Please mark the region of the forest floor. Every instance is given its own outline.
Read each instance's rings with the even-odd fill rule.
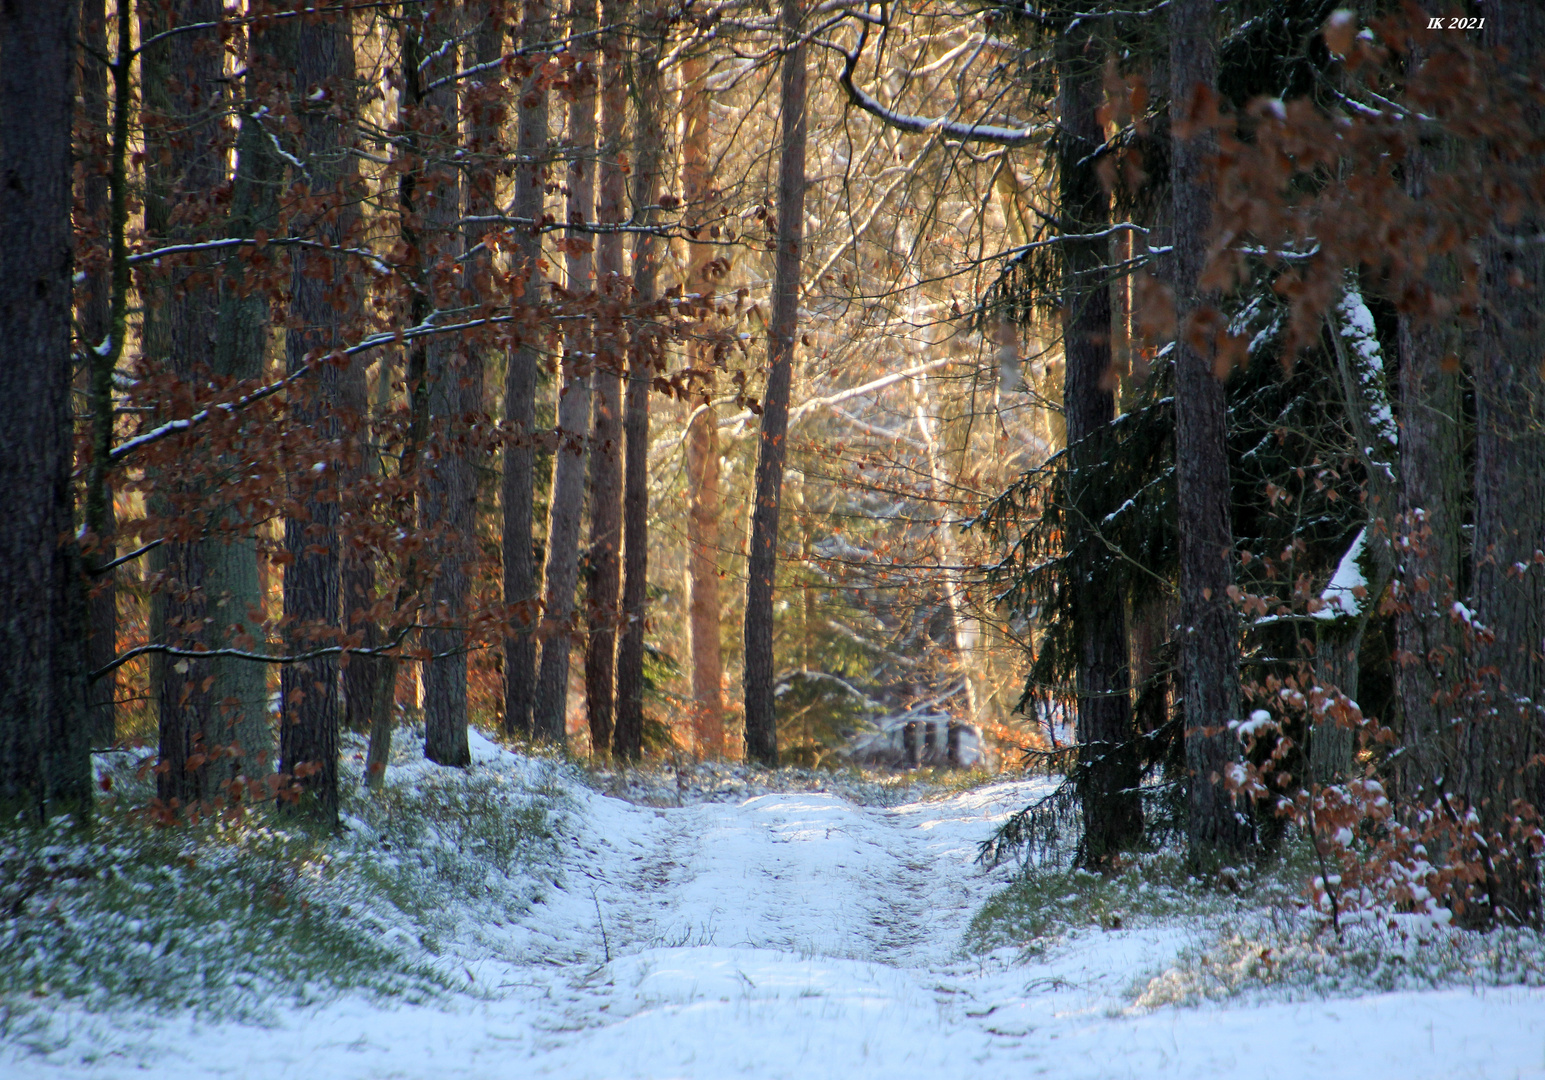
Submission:
[[[1261,897],[1187,900],[1186,886],[1140,881],[1118,896],[1089,875],[1042,880],[1035,941],[1015,930],[1012,869],[983,870],[974,857],[993,825],[1049,787],[1045,779],[998,780],[958,790],[791,780],[779,791],[743,770],[700,771],[670,783],[638,784],[550,764],[543,785],[560,788],[553,855],[529,871],[537,885],[507,920],[484,906],[443,901],[434,933],[418,939],[448,989],[415,1001],[362,989],[278,1002],[257,1022],[221,1016],[219,1009],[94,1008],[59,998],[42,998],[29,1023],[0,1034],[0,1072],[12,1080],[143,1075],[348,1078],[553,1077],[837,1077],[1232,1077],[1256,1074],[1420,1078],[1545,1076],[1545,990],[1474,979],[1400,980],[1278,980],[1230,920],[1255,909],[1254,931],[1266,932]],[[474,771],[530,785],[536,764],[474,735]],[[421,762],[394,766],[395,783],[441,771]]]

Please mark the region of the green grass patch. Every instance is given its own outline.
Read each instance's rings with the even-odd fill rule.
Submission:
[[[1203,871],[1189,862],[1185,851],[1170,849],[1128,856],[1112,873],[1102,874],[1055,865],[1031,865],[983,906],[971,922],[964,945],[969,953],[983,953],[1006,947],[1020,948],[1027,957],[1037,956],[1072,932],[1095,927],[1109,930],[1140,927],[1200,915],[1213,923],[1252,912],[1276,913],[1293,908],[1311,856],[1306,845],[1286,847],[1283,854],[1260,865],[1210,865]]]
[[[477,937],[465,924],[516,919],[557,873],[556,823],[563,800],[557,776],[544,769],[414,769],[373,797],[345,780],[344,830],[318,834],[267,809],[238,821],[211,820],[169,828],[153,826],[129,808],[143,803],[150,792],[126,765],[111,769],[117,799],[105,802],[87,830],[62,819],[44,827],[14,824],[0,833],[0,1036],[49,1000],[68,1000],[93,1011],[132,1007],[193,1012],[228,1019],[262,1022],[278,1004],[304,1004],[351,991],[411,1001],[432,999],[464,985],[455,966],[437,960],[449,938]]]

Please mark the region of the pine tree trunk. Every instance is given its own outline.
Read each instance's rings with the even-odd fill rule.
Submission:
[[[614,736],[614,753],[622,760],[636,760],[642,751],[644,674],[643,665],[647,610],[649,393],[664,352],[655,327],[645,324],[638,329],[631,341],[624,407],[625,468],[623,494],[624,556],[623,619],[617,655],[617,720]],[[660,65],[669,27],[664,9],[655,9],[641,17],[641,41],[635,55],[634,95],[637,103],[632,201],[636,223],[654,224],[664,155],[666,111]],[[657,299],[657,279],[662,246],[656,237],[637,233],[634,249],[634,284],[638,304],[647,307]]]
[[[165,38],[141,54],[141,79],[145,150],[144,219],[146,235],[171,244],[209,239],[208,230],[184,224],[168,225],[175,202],[203,199],[226,181],[225,156],[217,124],[218,112],[208,104],[223,97],[222,56],[208,46],[210,31],[189,31]],[[158,798],[170,809],[217,796],[206,767],[197,764],[211,747],[208,733],[216,730],[215,701],[205,685],[212,672],[207,661],[157,656],[151,666],[151,694],[157,705],[159,722]],[[164,358],[172,373],[186,383],[209,363],[210,343],[216,339],[218,297],[208,284],[189,288],[190,269],[176,268],[145,289],[141,350],[146,357]],[[163,581],[151,598],[151,640],[181,647],[202,643],[208,618],[203,543],[175,539],[152,551],[150,570]],[[218,0],[183,0],[166,8],[141,9],[140,40],[180,25],[218,21],[223,13]],[[173,494],[196,499],[173,475],[156,476],[155,510],[166,512]]]
[[[444,528],[443,539],[432,561],[429,608],[421,641],[430,658],[423,661],[425,757],[445,766],[469,765],[467,678],[464,625],[469,584],[467,568],[474,555],[476,482],[466,438],[468,419],[481,410],[483,378],[481,353],[450,337],[430,338],[425,353],[430,431],[424,463],[428,470],[420,497],[420,528]],[[460,254],[461,187],[453,159],[460,151],[457,92],[453,82],[434,89],[421,89],[411,104],[421,140],[421,160],[427,174],[415,192],[415,208],[421,217],[424,279],[437,309],[459,305],[460,272],[440,265]],[[460,70],[460,12],[440,9],[426,12],[420,88]]]
[[[367,649],[379,649],[384,641],[379,622],[369,613],[377,598],[377,572],[374,552],[362,545],[350,544],[343,546],[340,595],[343,627],[354,644]],[[358,454],[358,463],[346,466],[345,485],[356,489],[362,481],[379,473],[379,449],[372,438],[368,378],[369,359],[358,355],[344,372],[340,388],[343,430]],[[344,725],[355,733],[369,732],[382,686],[382,669],[388,662],[379,657],[357,655],[348,656],[341,676],[344,699]],[[383,355],[378,386],[385,390],[390,385],[390,361]]]
[[[409,325],[419,325],[432,314],[436,299],[456,283],[441,276],[437,255],[442,244],[451,249],[455,242],[447,222],[456,212],[454,197],[449,211],[442,203],[448,183],[425,167],[436,152],[449,155],[443,139],[454,128],[455,111],[425,112],[426,33],[447,39],[447,29],[429,17],[398,21],[405,78],[399,106],[399,119],[403,132],[396,150],[403,164],[398,174],[399,229],[417,285],[407,305]],[[398,521],[416,513],[421,522],[434,520],[427,505],[435,496],[430,484],[424,484],[421,503],[415,509],[412,495],[421,468],[430,456],[431,338],[419,338],[408,344],[404,377],[409,419],[398,463],[399,492],[391,510]],[[366,765],[366,783],[378,790],[391,757],[395,715],[397,673],[401,661],[395,654],[380,664]],[[399,645],[414,624],[438,617],[424,602],[426,568],[417,551],[411,551],[404,557],[389,642]],[[454,745],[445,756],[454,758]],[[424,14],[442,16],[443,10]],[[448,104],[442,95],[436,104]]]
[[[1176,453],[1179,505],[1181,633],[1180,674],[1184,702],[1189,799],[1188,841],[1193,860],[1242,852],[1251,839],[1241,803],[1226,788],[1226,771],[1238,760],[1238,741],[1227,725],[1238,717],[1240,696],[1235,613],[1226,590],[1233,580],[1229,473],[1225,433],[1226,407],[1222,373],[1214,372],[1212,348],[1201,351],[1191,342],[1192,318],[1216,302],[1198,288],[1211,226],[1213,192],[1206,174],[1206,159],[1216,143],[1210,131],[1188,132],[1188,121],[1205,95],[1214,95],[1217,45],[1210,0],[1172,0],[1169,10],[1174,252],[1172,262],[1178,333],[1174,348],[1176,371]]]
[[[77,548],[59,538],[72,535],[71,476],[73,464],[69,372],[72,309],[71,126],[75,74],[76,4],[50,0],[21,0],[0,6],[0,193],[0,417],[0,504],[7,518],[0,549],[0,752],[0,813],[5,821],[23,810],[38,821],[65,810],[87,811],[90,803],[89,734],[84,663],[85,603]]]
[[[589,437],[593,336],[588,326],[576,325],[566,332],[557,410],[558,425],[548,529],[543,620],[551,629],[543,644],[533,720],[535,735],[559,745],[565,744],[570,661],[575,625],[575,603],[585,480],[585,449]],[[569,103],[568,142],[572,159],[567,168],[567,221],[590,224],[595,216],[596,83],[584,77]],[[593,290],[591,234],[578,229],[570,234],[566,260],[567,292],[576,298]],[[595,0],[572,0],[570,22],[577,64],[583,64],[587,75],[594,71],[595,49],[591,36],[596,26]]]
[[[1545,248],[1490,236],[1482,242],[1482,311],[1480,348],[1475,375],[1476,412],[1473,610],[1495,636],[1476,645],[1483,694],[1467,735],[1464,796],[1480,816],[1490,844],[1486,886],[1490,910],[1465,912],[1470,921],[1539,925],[1544,917],[1537,850],[1510,829],[1523,807],[1545,808],[1545,666],[1545,567],[1535,561],[1545,549],[1545,308]],[[1524,98],[1524,80],[1538,78],[1545,65],[1545,8],[1529,0],[1503,0],[1488,5],[1482,46],[1502,60],[1506,92],[1518,93],[1531,133],[1545,132],[1545,106],[1536,98]],[[1508,226],[1518,236],[1538,236],[1545,228],[1545,213],[1537,203],[1527,203],[1521,220]],[[1537,179],[1545,164],[1537,144],[1521,162]],[[1493,154],[1513,158],[1523,147],[1492,147]]]
[[[280,133],[270,131],[258,113],[269,94],[286,90],[296,63],[296,19],[250,29],[247,72],[241,84],[246,101],[237,143],[236,165],[225,229],[226,236],[241,238],[277,233],[278,194],[286,167],[273,141]],[[234,648],[261,650],[263,642],[262,611],[254,522],[216,496],[212,522],[215,534],[201,542],[208,615],[206,642],[211,649]],[[227,748],[211,769],[211,787],[222,794],[231,780],[272,772],[273,742],[268,713],[267,671],[261,663],[222,657],[208,662],[213,726],[204,734],[211,748]],[[267,287],[251,278],[250,253],[236,252],[224,260],[212,362],[215,375],[242,381],[256,381],[265,374],[270,333]],[[240,446],[222,459],[231,470],[244,469]]]
[[[1322,687],[1333,687],[1354,701],[1359,693],[1361,644],[1376,603],[1394,573],[1394,558],[1388,538],[1398,499],[1395,466],[1397,455],[1396,438],[1380,346],[1355,277],[1349,275],[1342,299],[1326,323],[1340,379],[1347,418],[1366,477],[1365,526],[1357,540],[1374,570],[1366,598],[1343,597],[1343,615],[1316,621],[1316,679]],[[1309,740],[1310,782],[1323,784],[1337,782],[1353,775],[1356,732],[1328,712],[1316,718]]]
[[[602,299],[596,324],[596,361],[593,376],[593,426],[590,455],[590,498],[591,520],[587,591],[586,701],[592,749],[598,753],[611,750],[615,712],[615,661],[619,608],[622,513],[622,400],[621,373],[625,363],[625,332],[617,307],[625,301],[622,234],[614,233],[597,237],[596,278]],[[603,0],[601,48],[601,148],[598,165],[598,223],[624,222],[625,178],[622,169],[627,102],[627,65],[623,27],[630,9],[626,0]]]
[[[106,0],[82,0],[80,24],[81,40],[86,47],[79,58],[80,98],[84,138],[78,153],[84,177],[78,199],[84,214],[84,231],[94,248],[106,254],[111,225],[108,137],[108,67],[92,53],[107,55]],[[111,429],[113,404],[110,371],[100,371],[109,357],[91,352],[106,343],[111,332],[111,264],[89,271],[77,305],[80,331],[78,350],[91,359],[85,381],[94,426],[105,423]],[[88,666],[93,672],[109,666],[117,655],[117,571],[93,575],[89,611]],[[91,746],[110,747],[116,738],[116,670],[91,682],[89,692]],[[116,521],[111,488],[106,484],[105,469],[99,507],[87,512],[87,528],[99,537],[101,545],[87,562],[102,565],[116,557]],[[101,450],[93,444],[93,457]]]
[[[293,654],[331,643],[343,624],[343,571],[340,538],[340,482],[346,479],[343,442],[352,410],[363,410],[362,371],[326,363],[315,372],[291,409],[293,418],[323,439],[325,469],[296,478],[304,487],[296,493],[304,513],[286,521],[286,547],[291,559],[284,576],[285,649]],[[341,153],[352,133],[330,113],[341,103],[351,104],[354,69],[353,39],[347,18],[300,24],[294,45],[294,104],[301,125],[300,146],[309,170],[311,195],[326,200],[327,210],[297,224],[328,244],[347,245],[356,219],[350,203],[355,176],[353,158]],[[326,826],[336,823],[338,807],[339,659],[328,657],[285,667],[281,673],[281,771],[294,777],[303,763],[310,775],[295,781],[313,797],[303,808]],[[350,292],[346,265],[323,254],[298,250],[292,255],[291,308],[293,324],[286,334],[287,370],[293,373],[344,342],[345,324],[358,305],[347,303],[341,312],[331,301],[331,294]]]
[[[694,413],[686,435],[686,469],[689,525],[688,546],[688,610],[694,731],[699,750],[705,757],[718,758],[724,755],[724,714],[722,694],[721,609],[718,561],[720,503],[717,422],[710,383],[705,389],[703,403]],[[695,53],[682,61],[682,184],[688,236],[712,213],[709,192],[711,186],[708,64],[705,57]],[[713,252],[705,237],[692,237],[687,244],[687,293],[712,294],[715,284],[704,274]],[[690,366],[700,372],[713,369],[713,350],[708,342],[689,343]]]
[[[773,602],[782,479],[786,454],[788,409],[797,326],[804,215],[806,139],[807,134],[805,44],[797,43],[785,52],[782,69],[780,151],[775,265],[771,319],[768,331],[768,371],[755,482],[748,572],[744,672],[746,757],[773,768],[779,763],[774,690],[775,674]],[[781,21],[785,43],[798,38],[801,5],[795,0],[782,0]]]
[[[1078,595],[1077,734],[1081,749],[1078,786],[1084,826],[1081,854],[1084,865],[1098,868],[1142,839],[1143,822],[1140,794],[1141,769],[1135,746],[1130,691],[1125,595],[1113,595],[1096,577],[1102,546],[1092,532],[1115,507],[1103,487],[1088,478],[1110,453],[1117,378],[1113,369],[1111,291],[1105,276],[1109,243],[1103,239],[1063,244],[1062,322],[1065,360],[1063,396],[1072,483],[1069,548],[1081,552]],[[1058,135],[1059,211],[1066,233],[1097,233],[1109,227],[1109,199],[1096,173],[1094,156],[1105,140],[1097,113],[1102,101],[1100,55],[1087,32],[1077,29],[1064,33],[1057,44],[1062,116]]]
[[[506,420],[511,432],[504,454],[502,479],[504,602],[517,609],[510,634],[505,641],[505,731],[512,736],[531,737],[535,682],[535,630],[539,608],[532,540],[533,473],[535,454],[535,401],[539,340],[525,340],[508,357],[504,391]],[[516,170],[513,210],[516,217],[540,223],[543,213],[548,134],[548,95],[533,74],[522,84],[518,118],[517,153],[520,162]],[[534,227],[519,233],[518,272],[523,275],[525,303],[538,303],[542,287],[540,231]],[[522,47],[530,49],[549,39],[552,22],[547,0],[526,0],[521,31]]]
[[[1459,324],[1437,324],[1401,311],[1398,316],[1399,480],[1394,596],[1399,603],[1393,668],[1402,719],[1401,752],[1394,762],[1398,803],[1432,803],[1453,773],[1452,740],[1443,719],[1445,693],[1452,695],[1462,677],[1460,643],[1449,612],[1464,578],[1462,527],[1466,498],[1462,380],[1457,359],[1467,353]],[[1406,192],[1419,203],[1426,203],[1433,174],[1446,166],[1453,147],[1416,141],[1409,147],[1403,169]],[[1457,268],[1451,259],[1439,257],[1428,268],[1428,284],[1441,296],[1457,285]],[[1428,0],[1434,15],[1441,9],[1436,0]]]

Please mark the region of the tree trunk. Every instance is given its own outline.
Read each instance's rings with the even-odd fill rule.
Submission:
[[[956,525],[945,516],[944,508],[949,498],[950,481],[935,425],[933,400],[923,376],[910,379],[914,402],[914,420],[927,454],[931,492],[940,514],[936,527],[936,534],[944,560],[949,567],[962,567],[964,563],[954,530]],[[953,570],[946,573],[943,582],[944,599],[958,666],[967,692],[968,723],[979,724],[983,697],[973,669],[977,644],[980,640],[980,624],[966,612],[964,592]]]
[[[467,439],[468,421],[481,409],[483,376],[481,353],[449,337],[429,338],[426,357],[430,451],[423,460],[429,468],[420,497],[420,528],[444,528],[444,540],[435,554],[423,647],[432,656],[422,662],[425,757],[440,764],[460,767],[470,764],[464,620],[469,582],[466,570],[474,555],[476,482]],[[410,102],[411,122],[419,132],[424,177],[415,192],[415,210],[421,219],[424,281],[436,309],[460,305],[461,273],[441,267],[445,260],[458,257],[461,233],[455,225],[461,210],[461,188],[454,158],[461,153],[455,83],[418,92]],[[444,8],[425,12],[419,87],[459,71],[459,12]]]
[[[712,401],[712,382],[705,384],[703,403],[694,414],[686,434],[686,470],[689,520],[688,559],[689,629],[694,732],[701,754],[717,759],[724,755],[724,712],[722,696],[721,611],[718,562],[720,504],[717,417]],[[711,295],[715,285],[703,272],[711,260],[712,248],[692,234],[712,212],[709,191],[711,186],[708,66],[706,58],[695,53],[684,60],[682,70],[682,183],[688,235],[687,291]],[[712,369],[713,348],[708,342],[691,342],[689,366],[704,373]]]
[[[433,21],[440,12],[429,12],[417,20],[403,19],[399,22],[403,70],[406,74],[399,106],[399,122],[404,133],[396,147],[403,164],[398,174],[399,224],[403,246],[411,253],[410,269],[417,281],[408,304],[409,325],[420,325],[433,312],[438,298],[456,282],[444,279],[437,257],[442,244],[451,256],[455,239],[447,221],[457,212],[453,194],[449,211],[443,204],[446,187],[456,187],[425,167],[436,150],[449,157],[443,141],[456,114],[444,97],[437,98],[438,111],[425,111],[426,33],[447,40],[447,29]],[[431,339],[421,338],[408,344],[404,378],[409,418],[398,466],[399,491],[391,510],[398,521],[414,513],[413,492],[420,466],[429,456],[431,394],[430,363]],[[395,654],[380,664],[366,765],[366,784],[378,789],[390,760],[395,716],[397,671],[401,660]],[[423,603],[424,577],[417,551],[405,557],[394,609],[391,644],[399,645],[414,624],[438,616]],[[426,483],[417,511],[420,522],[435,520],[428,505],[436,495]],[[454,744],[446,755],[454,757]]]
[[[1376,602],[1393,575],[1394,559],[1388,537],[1396,505],[1396,431],[1385,379],[1385,367],[1372,319],[1355,278],[1349,275],[1342,299],[1327,324],[1341,382],[1346,413],[1366,479],[1366,526],[1347,554],[1355,559],[1360,549],[1375,569],[1364,598],[1341,596],[1341,613],[1335,618],[1328,610],[1316,624],[1316,679],[1322,687],[1333,687],[1354,701],[1359,693],[1361,643]],[[1311,783],[1336,783],[1353,775],[1356,732],[1326,712],[1316,717],[1309,744]]]
[[[549,514],[543,622],[551,629],[544,641],[533,718],[534,734],[561,746],[565,741],[570,658],[575,626],[575,605],[585,480],[585,449],[589,435],[593,337],[589,327],[579,323],[566,333],[557,411],[557,439]],[[568,221],[589,225],[595,218],[595,143],[596,137],[595,48],[591,36],[596,26],[595,0],[572,0],[570,23],[580,83],[569,104],[568,143],[572,159],[567,169]],[[577,229],[570,234],[566,257],[567,290],[571,297],[580,297],[594,289],[589,233]]]
[[[1233,580],[1229,474],[1225,433],[1226,406],[1222,373],[1213,371],[1214,348],[1192,342],[1215,301],[1198,289],[1210,232],[1212,191],[1205,169],[1216,140],[1210,131],[1187,131],[1208,96],[1215,96],[1216,40],[1210,0],[1172,0],[1169,11],[1174,252],[1172,262],[1178,333],[1174,348],[1176,371],[1176,448],[1179,512],[1181,636],[1180,673],[1184,701],[1189,799],[1188,842],[1194,861],[1242,852],[1251,840],[1241,801],[1227,791],[1225,773],[1238,759],[1238,741],[1227,724],[1238,717],[1240,696],[1235,615],[1227,590]]]
[[[1460,644],[1450,612],[1464,576],[1461,570],[1467,479],[1464,475],[1463,388],[1457,358],[1466,352],[1458,323],[1437,323],[1403,312],[1398,315],[1399,478],[1395,594],[1399,603],[1393,668],[1403,725],[1394,777],[1401,803],[1432,803],[1452,771],[1451,740],[1443,716],[1462,677]],[[1444,166],[1453,148],[1413,141],[1403,167],[1406,192],[1419,203],[1427,203],[1432,175]],[[1451,259],[1439,257],[1428,269],[1428,285],[1441,296],[1457,286],[1457,268]]]
[[[1481,339],[1475,378],[1476,415],[1473,610],[1495,636],[1476,643],[1482,691],[1466,735],[1463,795],[1480,817],[1490,850],[1486,886],[1490,910],[1465,912],[1468,921],[1539,925],[1545,913],[1541,895],[1538,851],[1512,827],[1521,815],[1545,809],[1545,769],[1539,756],[1545,745],[1545,565],[1545,494],[1545,308],[1545,248],[1490,236],[1482,242]],[[1502,60],[1506,94],[1515,94],[1533,133],[1545,132],[1545,106],[1521,89],[1545,67],[1545,8],[1528,0],[1506,0],[1488,5],[1482,46]],[[1517,162],[1537,178],[1545,164],[1536,144],[1530,157],[1519,146],[1491,147],[1491,153]],[[1545,214],[1536,203],[1526,203],[1522,220],[1508,226],[1516,235],[1533,236],[1545,229]]]
[[[71,126],[75,73],[76,5],[55,0],[19,0],[0,6],[0,200],[0,428],[0,502],[7,520],[0,546],[0,676],[0,815],[25,811],[37,821],[64,810],[88,811],[91,787],[83,643],[85,610],[77,548],[60,538],[72,536],[72,442],[69,363],[72,313]]]
[[[323,441],[325,469],[296,477],[303,513],[286,521],[286,548],[291,558],[283,579],[287,652],[300,652],[333,642],[343,623],[344,583],[340,538],[340,481],[347,479],[343,442],[363,407],[363,373],[355,363],[344,369],[325,362],[297,397],[291,416]],[[354,69],[353,39],[348,19],[301,22],[294,45],[294,107],[301,125],[300,143],[310,174],[310,194],[325,201],[326,209],[297,224],[327,244],[348,245],[356,218],[351,200],[355,178],[354,159],[343,153],[352,132],[333,115],[338,106],[352,104]],[[295,780],[313,799],[306,808],[315,819],[329,826],[336,823],[338,807],[339,660],[329,657],[284,667],[281,674],[281,771],[295,777],[302,763],[311,775]],[[344,326],[358,305],[347,301],[340,311],[330,297],[351,292],[346,265],[334,258],[301,250],[292,253],[291,314],[294,323],[286,334],[287,370],[292,373],[343,344]]]
[[[278,192],[286,167],[273,141],[282,133],[270,131],[260,114],[272,94],[287,94],[296,58],[296,19],[250,29],[247,74],[242,83],[245,97],[225,234],[240,239],[277,231]],[[215,495],[211,535],[201,542],[207,619],[206,642],[210,648],[261,648],[263,596],[259,580],[255,523]],[[272,772],[273,744],[268,712],[267,672],[262,664],[230,657],[209,661],[212,728],[204,733],[208,745],[225,751],[211,767],[210,785],[222,794],[233,780]],[[249,253],[237,251],[224,261],[212,364],[216,376],[254,382],[265,374],[270,332],[267,281],[256,280]],[[222,457],[229,470],[241,471],[246,465],[239,445]]]
[[[82,231],[94,250],[77,305],[80,330],[79,352],[88,358],[84,388],[90,400],[93,426],[104,425],[110,442],[114,403],[108,352],[94,352],[108,342],[112,324],[111,266],[107,240],[111,232],[107,65],[91,53],[107,56],[106,0],[83,0],[81,7],[81,40],[89,48],[80,56],[82,137],[78,155],[83,175],[78,201],[83,211]],[[94,577],[89,606],[90,633],[87,665],[92,672],[109,666],[116,656],[117,622],[116,572],[111,570]],[[116,738],[115,707],[117,677],[116,670],[91,682],[89,692],[91,746],[110,747]],[[114,500],[103,469],[99,506],[87,512],[86,529],[97,536],[99,546],[88,562],[101,566],[116,557]],[[99,441],[93,440],[93,458],[102,452]]]
[[[146,235],[167,242],[190,242],[210,238],[196,223],[169,225],[174,205],[196,205],[226,181],[225,152],[217,124],[218,112],[209,106],[223,97],[222,56],[208,46],[212,31],[188,31],[165,38],[141,54],[141,79],[145,150],[144,217]],[[157,656],[151,664],[151,692],[159,711],[158,797],[171,809],[216,796],[206,763],[216,704],[205,683],[212,674],[207,661]],[[145,357],[163,358],[180,381],[191,382],[207,364],[217,325],[217,295],[209,285],[189,286],[190,269],[175,269],[145,289],[142,343]],[[208,616],[203,545],[197,541],[172,540],[152,552],[151,571],[162,579],[151,599],[150,639],[182,647],[203,642]],[[184,0],[167,8],[141,8],[141,41],[174,26],[217,21],[223,16],[219,0]],[[166,512],[175,493],[199,501],[199,493],[179,488],[178,477],[157,476],[156,510]]]
[[[1085,866],[1100,867],[1142,839],[1141,768],[1134,739],[1126,621],[1126,598],[1101,585],[1097,569],[1104,551],[1094,530],[1115,507],[1104,490],[1088,478],[1111,451],[1117,377],[1113,368],[1111,290],[1106,278],[1109,243],[1103,239],[1063,244],[1063,292],[1061,308],[1065,361],[1063,396],[1072,483],[1068,548],[1081,552],[1078,595],[1077,730],[1080,752],[1078,789],[1085,829],[1080,854]],[[1059,212],[1065,233],[1096,233],[1109,225],[1109,197],[1097,177],[1095,155],[1105,140],[1097,112],[1103,100],[1099,51],[1085,30],[1064,32],[1057,44],[1062,116],[1058,134]]]
[[[770,767],[778,765],[778,750],[774,688],[775,673],[773,601],[782,477],[785,462],[788,409],[797,326],[804,215],[806,136],[807,132],[805,46],[801,41],[787,48],[782,69],[780,151],[775,264],[771,319],[768,331],[768,372],[755,481],[745,620],[744,676],[746,757]],[[782,0],[781,19],[785,42],[797,41],[802,6],[795,0]]]
[[[638,329],[631,342],[624,410],[625,473],[624,478],[624,565],[623,620],[617,659],[618,712],[613,751],[621,759],[636,760],[642,751],[644,678],[643,663],[647,613],[648,496],[647,463],[650,389],[663,354],[656,328],[645,324]],[[670,26],[663,8],[642,15],[640,47],[635,54],[636,129],[634,134],[635,160],[632,189],[633,220],[641,225],[654,223],[664,154],[666,108],[660,65]],[[659,240],[647,234],[637,234],[634,249],[634,284],[638,303],[647,309],[657,299],[657,275],[662,252]]]
[[[592,749],[597,753],[611,750],[615,715],[614,679],[617,630],[619,618],[622,477],[621,374],[625,361],[625,332],[618,308],[625,300],[622,234],[614,233],[598,236],[596,274],[601,299],[596,327],[596,360],[593,375],[593,426],[590,455],[590,495],[591,529],[588,554],[586,680],[586,699]],[[623,28],[629,11],[627,0],[603,0],[601,50],[601,147],[598,166],[598,223],[624,222],[625,178],[622,169],[627,101],[627,65]]]
[[[535,679],[535,631],[538,609],[535,560],[532,549],[533,474],[535,453],[535,402],[539,341],[534,338],[522,341],[508,357],[504,390],[505,416],[510,432],[504,455],[502,476],[504,601],[516,610],[505,646],[505,731],[512,736],[531,737]],[[513,204],[514,216],[539,223],[542,218],[548,135],[548,94],[533,73],[522,84],[518,118],[517,151],[518,157]],[[534,227],[519,233],[518,273],[523,277],[524,303],[537,304],[542,285],[540,231]],[[523,13],[522,46],[530,50],[550,37],[551,17],[547,0],[527,0]]]

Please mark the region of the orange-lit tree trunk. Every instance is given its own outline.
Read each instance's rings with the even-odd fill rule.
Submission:
[[[705,383],[703,402],[694,412],[686,437],[686,470],[689,520],[688,557],[689,630],[693,711],[692,721],[700,753],[713,759],[724,755],[724,713],[722,695],[721,615],[718,560],[720,502],[717,421],[710,383]],[[714,254],[706,235],[693,235],[711,213],[709,102],[707,58],[695,52],[682,63],[682,192],[687,212],[687,292],[711,294],[714,284],[704,273]],[[712,348],[706,341],[689,342],[689,366],[701,372],[712,367]]]

